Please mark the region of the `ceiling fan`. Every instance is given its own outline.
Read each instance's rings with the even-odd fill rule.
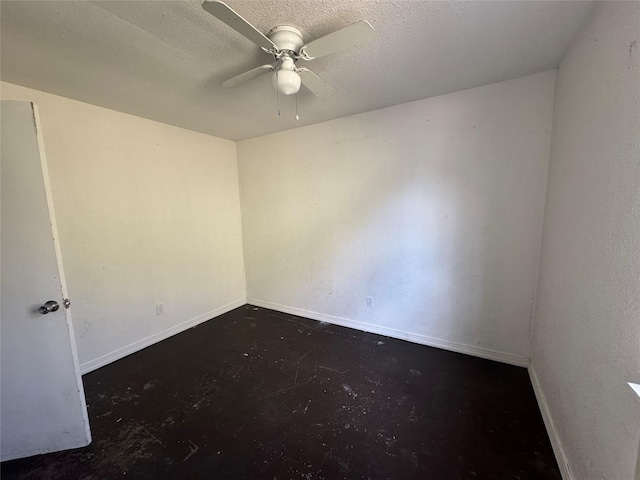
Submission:
[[[205,0],[202,6],[205,10],[256,44],[265,52],[273,56],[276,64],[268,64],[257,67],[223,82],[223,87],[235,87],[269,72],[273,72],[272,79],[275,90],[284,95],[296,94],[299,90],[301,83],[318,97],[325,97],[332,94],[332,88],[313,72],[306,68],[296,66],[296,61],[301,60],[307,61],[366,43],[373,37],[374,28],[365,20],[353,24],[305,44],[301,32],[296,28],[284,25],[274,27],[265,35],[257,29],[225,3],[215,0]]]

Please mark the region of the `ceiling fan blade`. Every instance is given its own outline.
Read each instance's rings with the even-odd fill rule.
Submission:
[[[222,83],[222,87],[236,87],[244,83],[260,76],[264,74],[274,70],[275,67],[267,64],[255,68],[232,78]]]
[[[268,50],[274,48],[278,51],[278,47],[261,32],[236,12],[223,2],[215,0],[205,0],[202,5],[203,9],[217,18],[259,46]]]
[[[309,57],[316,58],[343,50],[364,44],[371,40],[374,33],[374,29],[368,22],[363,20],[346,27],[315,40],[303,47],[304,51]]]
[[[299,76],[300,74],[302,84],[313,93],[320,98],[324,98],[329,96],[333,94],[333,89],[314,73],[306,68],[301,68],[298,70]]]

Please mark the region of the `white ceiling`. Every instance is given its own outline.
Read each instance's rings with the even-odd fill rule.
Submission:
[[[304,89],[297,95],[300,120],[296,122],[294,97],[280,97],[281,116],[276,116],[276,99],[269,74],[234,89],[220,87],[224,80],[272,60],[251,42],[201,9],[200,1],[1,1],[1,76],[3,80],[147,118],[233,140],[243,139],[556,68],[591,9],[593,3],[572,1],[512,2],[436,2],[413,0],[263,0],[228,0],[228,4],[265,33],[273,26],[287,24],[301,29],[307,42],[364,18],[377,30],[374,41],[357,50],[341,52],[305,64],[334,88],[334,96],[320,100]]]

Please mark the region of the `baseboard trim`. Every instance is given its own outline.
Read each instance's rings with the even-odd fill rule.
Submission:
[[[533,388],[544,422],[563,480],[573,480],[573,478],[567,457],[558,435],[551,415],[533,363],[529,363],[528,370]]]
[[[408,341],[415,343],[487,359],[518,366],[526,367],[529,363],[529,358],[517,355],[449,341],[414,333],[407,332],[391,328],[373,324],[325,314],[312,311],[265,301],[257,298],[248,298],[246,303],[259,307],[267,308],[281,312],[325,322],[346,327]]]
[[[116,350],[84,363],[80,364],[80,373],[83,375],[138,351],[202,323],[213,318],[221,315],[246,304],[246,299],[243,298],[191,319],[169,328],[150,336],[137,341]]]

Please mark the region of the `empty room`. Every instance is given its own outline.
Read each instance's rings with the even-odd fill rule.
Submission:
[[[355,0],[59,1],[0,0],[1,195],[0,470],[3,479],[495,479],[640,480],[640,2]]]

